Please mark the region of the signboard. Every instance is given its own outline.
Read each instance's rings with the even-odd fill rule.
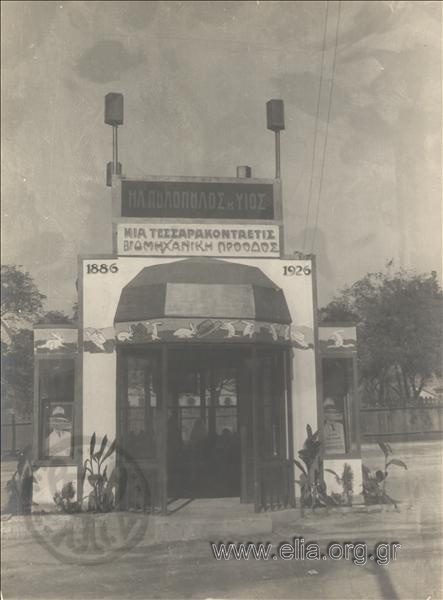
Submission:
[[[146,256],[207,256],[280,257],[279,229],[278,225],[246,225],[234,224],[230,225],[222,224],[213,225],[205,224],[173,224],[157,222],[153,223],[117,223],[116,227],[117,249],[117,255]]]
[[[356,328],[355,326],[337,325],[321,325],[318,332],[319,338],[319,346],[322,353],[342,351],[355,352],[357,351]]]
[[[75,328],[67,328],[62,325],[49,325],[44,327],[38,326],[40,327],[34,329],[34,353],[39,354],[62,353],[77,352],[78,336],[78,330]]]
[[[202,180],[192,181],[163,181],[155,180],[139,181],[122,179],[121,184],[121,217],[150,218],[180,218],[254,220],[271,220],[275,219],[274,194],[274,187],[272,182],[247,181],[206,181]]]

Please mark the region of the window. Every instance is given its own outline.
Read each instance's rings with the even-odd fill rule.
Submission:
[[[40,458],[48,459],[53,458],[73,458],[74,444],[74,407],[75,373],[75,359],[47,359],[38,361],[38,385],[41,425],[40,429],[39,450]]]
[[[157,414],[159,398],[160,383],[159,379],[160,373],[159,363],[157,355],[146,353],[146,355],[129,355],[125,357],[126,371],[126,387],[124,400],[121,409],[122,439],[124,448],[130,457],[137,458],[155,458],[156,454],[157,430]]]
[[[323,435],[326,455],[347,455],[356,449],[356,435],[353,414],[356,410],[354,392],[353,358],[323,358],[322,362],[323,380],[323,408],[324,424]]]

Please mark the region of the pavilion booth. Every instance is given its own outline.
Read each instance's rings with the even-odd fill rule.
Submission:
[[[314,256],[285,254],[280,169],[279,133],[284,127],[282,100],[271,100],[267,106],[268,128],[276,133],[276,179],[252,179],[250,167],[238,167],[236,178],[150,177],[135,181],[122,175],[116,147],[117,127],[123,123],[122,94],[107,94],[105,122],[114,126],[114,163],[108,164],[108,185],[112,187],[113,254],[78,257],[78,326],[44,325],[34,330],[35,363],[34,454],[37,465],[34,502],[53,504],[54,493],[71,481],[79,498],[88,494],[88,481],[80,476],[94,432],[99,447],[104,438],[117,441],[118,452],[109,456],[108,474],[115,467],[125,475],[125,493],[119,495],[118,508],[167,513],[174,499],[238,497],[241,502],[254,505],[256,511],[293,507],[299,492],[294,460],[305,442],[307,426],[318,429],[326,465],[341,474],[346,462],[352,468],[355,496],[361,493],[361,464],[356,373],[356,327],[317,324],[316,275]],[[327,478],[328,490],[336,489],[336,480]]]
[[[358,406],[355,383],[356,361],[355,327],[315,326],[312,261],[292,259],[136,258],[114,256],[80,259],[79,293],[81,326],[77,329],[64,326],[42,326],[35,329],[36,387],[35,420],[35,452],[40,465],[35,501],[50,502],[55,489],[68,480],[75,481],[92,433],[118,440],[121,451],[117,456],[129,475],[122,508],[167,512],[169,502],[175,498],[239,497],[243,503],[254,503],[256,510],[294,506],[296,491],[293,459],[304,442],[307,423],[320,430],[327,467],[340,473],[346,461],[353,468],[355,495],[361,482],[361,464],[358,434]],[[288,267],[306,269],[303,277],[287,277]],[[332,476],[325,480],[332,491],[337,485]],[[92,273],[97,263],[108,276]]]

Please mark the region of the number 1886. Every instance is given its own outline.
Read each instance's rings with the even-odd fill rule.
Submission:
[[[109,265],[105,263],[99,264],[93,263],[91,264],[87,264],[87,274],[96,274],[117,273],[118,271],[118,267],[115,262]]]

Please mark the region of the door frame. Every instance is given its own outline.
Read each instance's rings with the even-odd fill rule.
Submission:
[[[161,514],[167,514],[168,494],[168,425],[168,400],[170,353],[181,350],[201,349],[208,351],[227,350],[234,349],[240,352],[250,375],[250,390],[249,399],[252,418],[250,433],[244,429],[249,425],[241,422],[241,400],[239,396],[238,411],[238,431],[240,438],[240,459],[241,463],[240,492],[241,502],[251,502],[251,494],[248,490],[251,478],[249,471],[252,465],[252,476],[253,500],[257,513],[262,509],[261,490],[258,413],[257,398],[257,348],[271,348],[276,351],[276,346],[271,344],[231,344],[225,343],[208,345],[200,342],[184,343],[177,342],[173,343],[117,345],[117,370],[116,433],[118,442],[122,439],[123,425],[121,421],[122,405],[127,393],[127,357],[132,354],[142,354],[146,351],[155,351],[160,353],[161,382],[158,406],[158,419],[156,424],[158,429],[158,456],[153,460],[148,461],[146,467],[156,471],[156,486],[155,495]],[[284,417],[286,421],[288,464],[292,473],[293,451],[292,396],[292,362],[290,358],[290,347],[278,347],[283,354],[284,370],[285,375],[282,384],[285,391],[285,406]],[[293,474],[290,478],[290,504],[294,506],[293,491]],[[252,438],[252,456],[248,457],[248,435]]]
[[[176,343],[168,345],[167,369],[175,368],[174,361],[185,365],[189,356],[189,365],[201,373],[210,374],[205,380],[204,385],[208,387],[211,398],[210,404],[204,405],[203,400],[200,407],[207,412],[207,426],[209,435],[214,434],[216,430],[216,405],[214,404],[213,373],[217,368],[235,369],[236,373],[237,397],[237,431],[239,447],[239,467],[238,492],[234,497],[240,497],[241,502],[252,502],[247,489],[248,478],[246,472],[248,463],[247,456],[247,439],[242,435],[242,431],[248,424],[248,420],[244,418],[244,407],[251,402],[251,390],[245,390],[242,365],[243,361],[250,357],[251,344],[217,344],[193,343],[191,348],[189,343]],[[180,353],[184,354],[185,361],[181,361]],[[252,430],[249,434],[252,440]],[[195,351],[194,356],[191,349]],[[235,354],[235,358],[231,357]]]
[[[116,417],[116,437],[119,450],[117,454],[117,465],[126,468],[130,462],[129,472],[131,473],[133,468],[138,475],[148,484],[151,494],[152,508],[166,515],[166,506],[167,500],[164,494],[164,484],[166,475],[164,462],[166,443],[166,428],[167,406],[165,411],[164,400],[167,396],[167,380],[163,371],[164,357],[164,348],[143,344],[117,346]],[[160,388],[157,400],[155,423],[156,447],[156,457],[146,458],[129,457],[122,444],[126,424],[127,414],[124,410],[124,404],[127,400],[128,386],[128,357],[133,356],[142,356],[147,353],[156,354],[161,372],[160,381]],[[128,481],[126,490],[131,489]],[[130,502],[130,498],[127,498],[126,502]]]

